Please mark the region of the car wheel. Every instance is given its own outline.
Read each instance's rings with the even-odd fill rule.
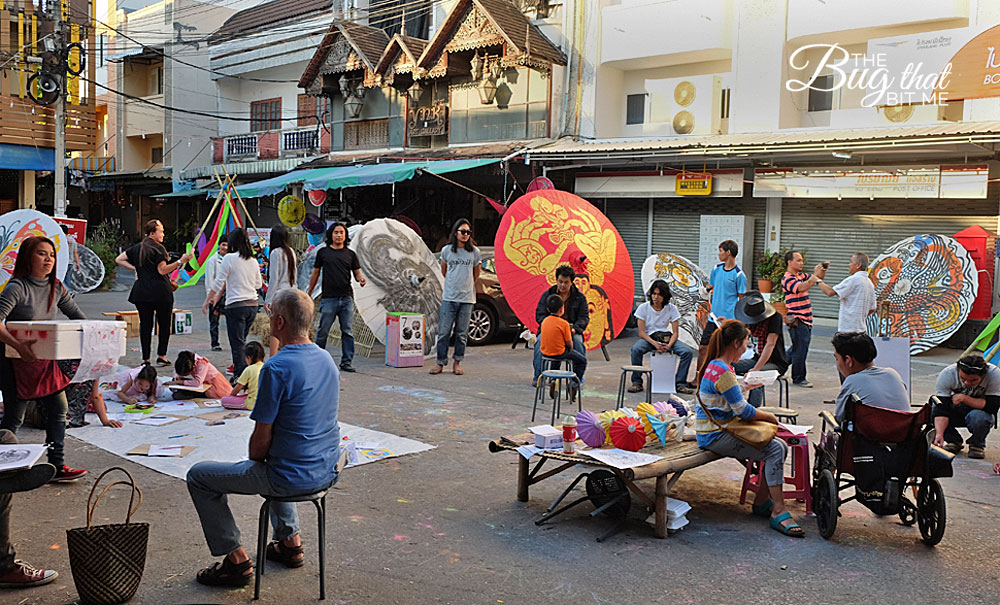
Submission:
[[[497,331],[497,317],[495,312],[483,303],[477,302],[474,307],[471,314],[468,332],[468,344],[475,346],[484,345],[491,341]]]

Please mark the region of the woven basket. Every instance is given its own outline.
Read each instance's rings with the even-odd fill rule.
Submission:
[[[80,598],[83,603],[98,604],[113,604],[127,602],[137,591],[144,569],[149,531],[148,523],[131,523],[131,517],[141,505],[142,495],[131,474],[123,468],[113,467],[102,473],[93,486],[87,505],[87,527],[67,530],[67,538],[71,571]],[[97,505],[109,489],[119,484],[130,486],[132,491],[124,524],[113,524],[92,526],[91,522]],[[121,471],[128,476],[129,481],[115,481],[105,487],[96,500],[92,502],[98,486],[104,477],[112,471]]]

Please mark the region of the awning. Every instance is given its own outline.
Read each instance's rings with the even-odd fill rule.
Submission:
[[[152,197],[159,198],[192,197],[207,197],[211,194],[215,194],[219,191],[218,189],[204,188],[195,188],[190,190],[160,194],[157,194]]]
[[[0,144],[0,169],[53,171],[55,164],[54,160],[55,156],[54,149],[12,144]]]
[[[222,164],[212,164],[194,167],[181,172],[182,178],[187,179],[210,177],[217,171],[221,173],[223,169],[231,175],[273,173],[281,173],[296,169],[300,165],[324,156],[301,157],[241,162],[233,162]]]
[[[500,158],[487,158],[483,159],[455,160],[376,164],[322,168],[292,171],[284,175],[256,182],[238,186],[235,190],[243,197],[258,197],[280,193],[291,183],[303,182],[305,190],[322,190],[361,186],[390,184],[411,179],[420,171],[439,174],[470,169],[499,162]]]
[[[111,54],[106,57],[107,61],[113,62],[117,62],[127,58],[135,58],[133,59],[146,58],[151,59],[164,56],[163,54],[164,44],[152,44],[150,45],[142,45],[136,46]]]

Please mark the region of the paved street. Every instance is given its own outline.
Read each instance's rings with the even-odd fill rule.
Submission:
[[[808,534],[804,541],[783,537],[738,504],[741,467],[729,459],[686,472],[673,493],[693,506],[688,527],[664,540],[655,539],[638,504],[623,532],[601,544],[594,541],[608,526],[605,518],[590,519],[588,504],[539,529],[533,522],[576,474],[560,475],[533,488],[527,504],[515,501],[516,454],[487,452],[488,440],[527,429],[531,415],[530,354],[523,347],[512,351],[509,342],[469,350],[464,376],[428,376],[426,368],[396,369],[385,366],[381,358],[356,358],[357,373],[344,376],[340,420],[434,444],[438,449],[347,470],[328,500],[328,602],[339,604],[656,603],[931,603],[991,603],[1000,592],[995,560],[1000,533],[995,505],[1000,499],[1000,478],[991,469],[1000,459],[1000,437],[992,433],[985,462],[957,457],[954,478],[944,479],[949,524],[941,545],[928,549],[919,540],[919,530],[901,526],[896,518],[878,518],[856,503],[847,505],[833,540],[823,541],[801,503],[791,503],[792,512]],[[196,571],[212,562],[184,483],[69,437],[66,462],[92,471],[80,483],[49,486],[14,498],[12,537],[20,556],[33,564],[57,569],[61,576],[53,585],[0,595],[4,603],[66,603],[76,598],[67,556],[65,529],[84,525],[86,496],[99,470],[118,464],[132,471],[145,494],[137,519],[151,524],[151,540],[144,579],[134,603],[225,603],[250,601],[252,590],[205,589],[194,581]],[[304,506],[299,509],[308,563],[300,570],[269,569],[263,580],[264,603],[308,602],[318,597],[315,514]],[[833,329],[820,327],[814,335],[808,370],[816,389],[792,388],[792,405],[800,411],[800,423],[809,424],[839,388],[828,339]],[[621,338],[610,345],[611,364],[592,354],[583,405],[592,410],[613,409],[620,365],[625,365],[632,338]],[[184,347],[209,356],[220,368],[229,364],[229,352],[210,353],[206,322],[199,309],[204,291],[200,286],[178,292],[176,307],[196,310],[196,334],[171,339],[170,358]],[[937,350],[913,359],[915,400],[931,394],[936,375],[959,351]],[[130,309],[125,292],[85,294],[77,299],[90,318],[105,310]],[[231,502],[252,555],[259,497],[232,497]],[[101,502],[97,522],[120,521],[127,500],[124,490]],[[130,339],[127,365],[139,363],[138,339]],[[40,442],[43,433],[25,428],[22,440]]]

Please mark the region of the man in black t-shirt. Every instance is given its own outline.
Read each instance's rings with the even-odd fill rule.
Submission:
[[[355,253],[346,246],[349,242],[346,225],[342,223],[335,223],[326,232],[326,246],[318,251],[308,290],[310,297],[322,271],[322,284],[320,309],[321,313],[320,322],[315,343],[325,350],[329,333],[335,319],[339,318],[341,333],[342,358],[340,364],[340,370],[347,372],[353,372],[354,341],[352,327],[354,311],[353,292],[351,280],[352,274],[362,288],[367,282],[361,273],[359,261]]]
[[[755,353],[753,359],[745,359],[736,363],[733,369],[737,375],[743,375],[750,371],[775,370],[781,375],[786,372],[789,364],[785,356],[785,347],[783,337],[783,323],[781,315],[777,313],[773,306],[766,302],[758,291],[750,290],[736,303],[734,317],[746,324],[756,342]],[[756,408],[763,402],[763,388],[750,389],[747,398],[748,402]]]

